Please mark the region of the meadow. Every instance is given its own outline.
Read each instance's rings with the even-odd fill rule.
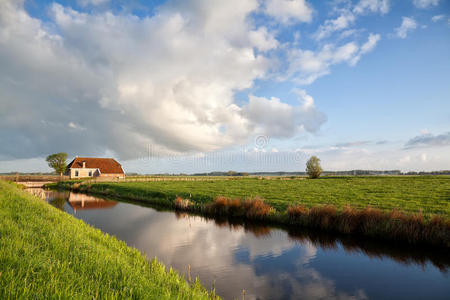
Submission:
[[[21,190],[14,184],[0,181],[0,299],[23,299],[66,298],[89,299],[97,298],[112,299],[209,299],[214,297],[196,280],[188,282],[173,269],[168,269],[155,258],[150,262],[137,250],[129,247],[124,243],[47,204],[41,200]]]
[[[450,217],[450,176],[371,176],[363,177],[349,176],[335,177],[331,176],[317,179],[274,177],[270,179],[247,178],[237,179],[220,179],[195,181],[181,180],[148,181],[144,182],[121,182],[117,183],[105,182],[96,183],[89,186],[90,191],[107,191],[110,195],[121,196],[131,196],[135,198],[161,198],[172,200],[178,197],[185,198],[199,204],[204,204],[212,202],[219,196],[242,199],[259,197],[278,211],[285,211],[289,206],[299,204],[310,208],[319,205],[333,205],[340,210],[347,205],[359,209],[371,207],[387,211],[395,209],[409,213],[417,213],[422,212],[425,217],[437,214]]]

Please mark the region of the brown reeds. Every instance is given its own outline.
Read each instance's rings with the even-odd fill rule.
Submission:
[[[243,204],[243,208],[245,212],[246,217],[253,218],[263,218],[269,215],[273,210],[273,208],[269,205],[264,202],[263,199],[259,198],[255,198],[253,199],[247,199]]]
[[[262,219],[266,217],[274,211],[272,207],[264,202],[263,199],[259,198],[248,199],[244,201],[242,201],[239,199],[220,196],[215,199],[214,202],[206,206],[206,212],[215,214],[216,215],[238,217],[246,217],[250,219]]]
[[[177,197],[175,200],[175,208],[177,209],[186,210],[192,205],[190,201],[188,199],[184,199],[180,197]]]
[[[369,207],[365,209],[358,210],[349,206],[344,207],[341,212],[331,205],[319,206],[309,209],[301,205],[296,205],[288,208],[287,212],[290,223],[347,234],[357,234],[379,238],[402,241],[406,241],[413,244],[420,243],[429,243],[443,246],[450,247],[450,220],[440,216],[434,216],[430,221],[426,222],[421,213],[417,214],[408,214],[395,210],[388,212]]]

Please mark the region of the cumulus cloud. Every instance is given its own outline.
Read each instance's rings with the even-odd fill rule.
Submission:
[[[249,35],[250,42],[259,50],[264,52],[270,50],[277,48],[279,44],[277,40],[275,39],[274,35],[269,33],[266,27],[262,26],[255,30],[250,32]]]
[[[434,135],[430,133],[424,133],[411,139],[405,144],[405,148],[409,149],[410,148],[422,147],[441,146],[449,146],[450,144],[450,132],[449,132],[438,135]]]
[[[402,20],[401,26],[395,29],[395,30],[397,37],[404,39],[407,37],[408,33],[412,32],[413,31],[417,28],[417,24],[415,20],[413,18],[407,17],[403,17]]]
[[[287,24],[299,22],[309,22],[312,20],[313,10],[307,1],[303,0],[265,0],[265,14],[266,14],[274,18],[278,21],[284,24]]]
[[[110,12],[85,13],[54,3],[50,9],[52,25],[48,27],[39,20],[30,16],[23,7],[23,2],[10,0],[0,2],[0,125],[0,159],[36,157],[57,151],[66,151],[72,154],[98,155],[112,151],[123,159],[134,158],[150,145],[160,153],[212,151],[247,141],[256,132],[277,137],[286,137],[295,133],[296,128],[315,132],[323,121],[323,115],[316,110],[301,103],[293,106],[274,98],[268,99],[251,96],[248,104],[238,106],[234,101],[234,93],[252,86],[255,80],[266,76],[273,61],[263,53],[277,47],[278,43],[273,34],[264,27],[255,27],[247,17],[259,9],[259,1],[171,1],[159,7],[153,17],[140,17],[126,14],[116,15]],[[292,17],[305,21],[310,20],[298,11]],[[310,7],[300,0],[293,8]],[[255,116],[256,109],[265,112],[265,118]],[[274,124],[278,118],[282,125]],[[290,115],[287,120],[280,117]]]
[[[419,8],[427,8],[431,6],[437,6],[439,4],[439,0],[413,0],[414,5]]]
[[[300,104],[292,109],[292,106],[281,102],[280,99],[274,97],[270,99],[262,97],[251,96],[248,105],[243,108],[243,114],[252,124],[256,124],[255,132],[263,135],[279,137],[289,137],[298,132],[305,131],[313,132],[317,131],[322,124],[326,121],[326,116],[316,109],[313,98],[303,90],[297,92]]]
[[[320,77],[330,73],[330,67],[334,65],[347,62],[350,65],[354,65],[358,62],[362,55],[371,51],[380,39],[380,35],[371,33],[368,38],[367,42],[360,47],[356,42],[349,42],[343,45],[339,46],[332,44],[326,44],[318,51],[296,49],[290,50],[288,58],[291,63],[288,72],[292,76],[296,77],[296,81],[301,84],[310,84]]]

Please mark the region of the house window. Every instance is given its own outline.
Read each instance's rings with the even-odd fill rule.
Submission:
[[[92,171],[89,171],[89,175],[87,176],[91,177],[92,175]]]
[[[77,171],[75,171],[75,177],[78,177],[79,176],[79,172]]]

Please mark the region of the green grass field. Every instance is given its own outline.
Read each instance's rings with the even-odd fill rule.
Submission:
[[[197,280],[190,285],[176,271],[167,269],[155,259],[151,263],[135,249],[130,248],[124,243],[93,228],[69,215],[18,189],[15,185],[0,181],[0,299],[31,299],[64,298],[91,299],[95,298],[110,299],[123,298],[146,299],[206,299],[210,296]]]
[[[268,180],[253,178],[247,178],[235,180],[187,181],[156,181],[142,182],[100,183],[92,184],[89,188],[90,192],[100,191],[115,196],[130,197],[143,199],[155,197],[172,200],[177,196],[185,198],[190,198],[195,202],[200,204],[211,202],[218,196],[236,197],[243,199],[250,197],[261,197],[269,204],[281,212],[285,211],[291,204],[302,204],[308,207],[325,204],[331,204],[341,208],[348,204],[356,208],[365,208],[369,206],[386,210],[397,209],[404,212],[413,213],[423,212],[424,216],[435,214],[440,214],[446,217],[450,217],[450,176],[411,176],[333,177],[329,176],[318,179],[300,179],[286,180],[276,179]]]

